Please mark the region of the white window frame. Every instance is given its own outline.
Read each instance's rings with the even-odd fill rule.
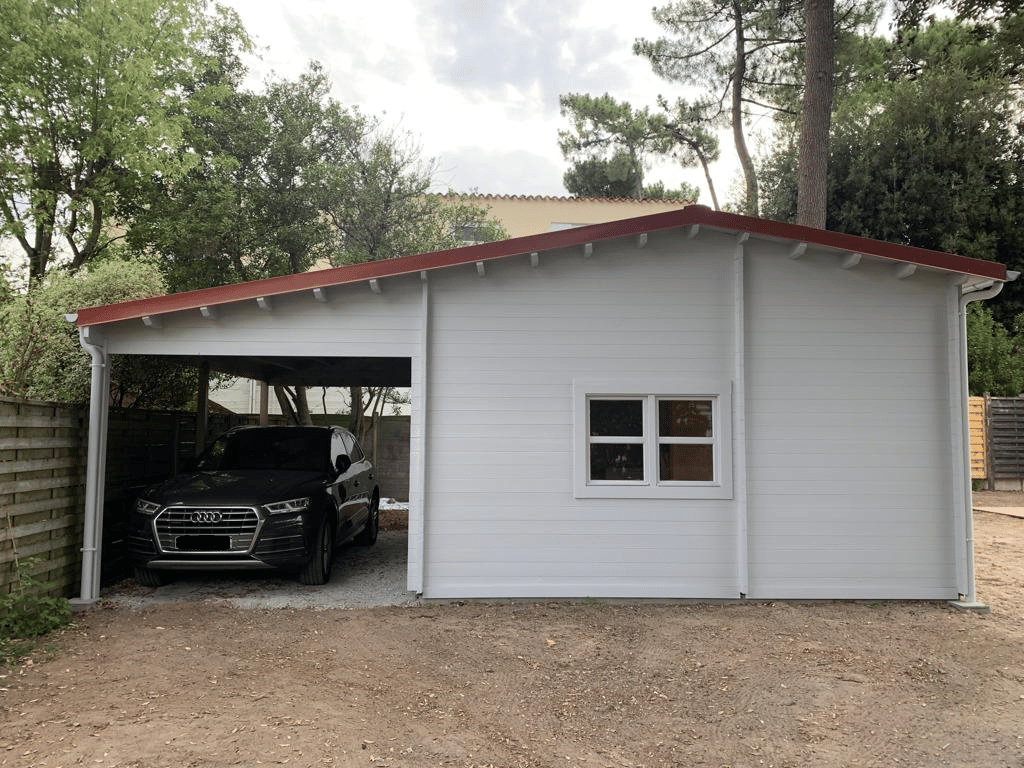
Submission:
[[[728,380],[700,379],[654,379],[646,377],[579,379],[573,381],[574,427],[574,497],[579,498],[632,498],[733,499],[732,464],[732,382]],[[589,406],[590,399],[638,399],[643,401],[643,437],[645,478],[641,481],[590,480],[590,446],[592,442],[590,435]],[[660,481],[658,477],[659,444],[664,443],[710,443],[713,447],[714,480],[710,481]],[[712,438],[659,438],[657,404],[659,400],[710,400],[712,404]]]

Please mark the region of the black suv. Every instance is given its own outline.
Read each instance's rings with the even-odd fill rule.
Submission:
[[[303,584],[323,584],[329,579],[336,546],[349,541],[368,546],[376,541],[379,523],[379,492],[373,467],[350,432],[339,427],[277,426],[236,428],[220,436],[199,459],[194,472],[179,475],[140,494],[131,517],[129,544],[137,579],[146,586],[160,586],[169,570],[186,570],[275,568],[295,572]]]

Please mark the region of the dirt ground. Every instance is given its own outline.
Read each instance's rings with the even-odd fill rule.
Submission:
[[[410,767],[427,766],[492,767],[787,766],[1024,766],[1024,518],[977,511],[975,522],[979,598],[992,609],[987,613],[961,611],[943,603],[918,602],[669,604],[596,602],[454,603],[368,609],[238,609],[207,601],[185,601],[139,609],[106,605],[79,615],[50,652],[0,674],[0,766],[121,766],[125,768],[216,768],[253,765]],[[976,496],[976,506],[995,503],[1024,508],[1024,494]]]

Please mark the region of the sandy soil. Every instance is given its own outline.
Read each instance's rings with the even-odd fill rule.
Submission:
[[[586,602],[432,604],[370,609],[239,609],[208,601],[184,601],[135,609],[108,605],[78,616],[51,652],[0,674],[0,766],[119,766],[135,768],[213,768],[260,765],[414,767],[619,766],[985,766],[1024,766],[1024,519],[981,511],[975,514],[979,597],[992,608],[989,613],[964,612],[942,603],[865,603],[633,604]],[[1024,508],[1024,495],[995,499],[978,493],[978,506],[996,502]]]

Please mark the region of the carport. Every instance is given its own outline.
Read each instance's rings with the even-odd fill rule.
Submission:
[[[360,300],[333,298],[328,290],[339,283],[323,279],[337,270],[314,273],[312,282],[303,274],[245,284],[246,292],[232,286],[111,306],[82,309],[74,319],[79,325],[81,343],[92,358],[88,459],[81,592],[76,604],[92,604],[99,598],[108,411],[104,394],[111,389],[109,358],[114,354],[145,354],[172,357],[205,371],[252,379],[262,383],[264,396],[275,385],[317,387],[380,386],[410,387],[416,398],[413,370],[417,333],[380,333],[375,343],[373,326],[387,324],[378,320],[360,323],[351,319]],[[340,335],[349,334],[349,343],[320,339],[310,342],[292,323],[275,323],[299,305],[319,317],[349,317]],[[197,434],[205,434],[206,391],[199,398]],[[365,298],[379,307],[388,303],[373,299],[381,292],[367,283]],[[253,321],[269,321],[268,327],[250,334],[246,328]],[[141,341],[125,330],[128,325],[146,329]],[[199,319],[198,329],[182,319],[186,313]],[[112,313],[129,315],[127,323],[122,315],[113,323],[106,320]],[[409,280],[415,291],[423,290],[417,277]],[[398,354],[366,354],[389,350]],[[405,324],[414,327],[419,323],[414,320]]]

